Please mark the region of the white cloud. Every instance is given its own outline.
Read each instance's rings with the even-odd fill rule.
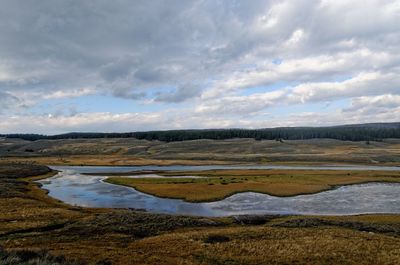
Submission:
[[[95,92],[97,91],[93,88],[80,88],[82,89],[68,90],[65,91],[61,90],[55,91],[43,96],[43,99],[58,99],[67,98],[78,97],[93,94],[97,93]]]
[[[300,102],[304,103],[307,102],[330,101],[337,99],[346,98],[357,97],[365,95],[378,95],[384,93],[400,93],[400,75],[393,73],[384,74],[379,72],[371,72],[369,73],[361,73],[353,78],[342,82],[331,82],[309,83],[305,83],[294,87],[288,97],[290,102],[294,102],[295,103]]]
[[[275,91],[255,94],[244,96],[221,95],[215,99],[209,99],[200,104],[195,110],[199,113],[205,113],[217,115],[221,114],[244,115],[261,111],[269,107],[285,107],[289,105],[303,104],[321,102],[331,102],[339,99],[364,98],[361,96],[373,96],[382,94],[393,94],[393,97],[400,96],[400,75],[393,73],[383,74],[379,72],[371,72],[367,73],[362,73],[352,78],[343,81],[317,82],[303,83],[297,86],[281,88]],[[383,98],[376,97],[381,100],[387,99],[387,95],[381,97]],[[362,103],[368,104],[369,102],[359,101],[358,105]],[[371,97],[363,97],[369,99]]]
[[[370,114],[372,117],[379,113],[385,113],[394,115],[393,111],[400,110],[400,95],[384,94],[386,95],[372,96],[365,96],[359,97],[352,99],[350,107],[343,110],[346,112],[361,112],[365,114]],[[399,116],[393,116],[394,120]]]
[[[395,97],[391,99],[380,99],[372,97],[368,99],[356,99],[353,103],[353,108],[340,109],[330,112],[306,112],[292,113],[284,115],[276,115],[268,113],[262,113],[256,116],[248,115],[242,115],[238,117],[215,115],[208,113],[199,113],[188,110],[185,111],[169,110],[157,112],[137,113],[124,113],[120,114],[106,113],[83,113],[67,116],[58,115],[12,116],[2,116],[0,120],[0,126],[2,129],[2,133],[11,133],[24,132],[50,134],[54,134],[77,131],[90,132],[98,131],[105,132],[120,132],[154,130],[198,128],[260,128],[288,126],[321,126],[375,122],[397,122],[400,115],[399,97]],[[391,107],[385,107],[383,103],[390,101]],[[393,96],[386,96],[389,98]]]
[[[134,113],[114,114],[106,112],[104,113],[82,113],[70,116],[51,115],[29,116],[13,116],[5,118],[0,121],[0,126],[4,133],[21,132],[26,132],[54,134],[65,132],[82,131],[90,132],[97,131],[106,131],[106,132],[139,130],[142,128],[155,128],[162,120],[159,113],[148,113],[144,114],[138,113]],[[33,119],[35,122],[31,123]]]
[[[306,36],[304,36],[305,34],[303,30],[301,29],[296,29],[292,34],[289,40],[286,41],[285,45],[291,47],[289,46],[294,46],[299,44],[299,42]]]
[[[196,113],[206,113],[210,115],[218,115],[231,114],[247,116],[255,112],[257,112],[271,106],[279,104],[283,100],[285,100],[286,95],[285,90],[281,90],[277,91],[269,92],[266,93],[254,94],[247,96],[233,96],[223,97],[219,99],[207,101],[207,102],[199,105],[196,109]]]
[[[0,106],[8,112],[2,111],[4,128],[20,128],[16,124],[23,124],[36,115],[41,122],[40,128],[53,130],[107,129],[110,121],[98,120],[97,126],[90,121],[96,118],[82,112],[65,118],[65,124],[73,124],[73,120],[80,120],[73,126],[60,125],[41,113],[37,114],[33,108],[44,101],[63,100],[74,97],[98,95],[128,99],[136,102],[132,104],[158,104],[156,109],[163,108],[157,115],[165,116],[164,112],[169,112],[166,123],[158,121],[154,126],[177,128],[199,126],[241,126],[256,127],[271,124],[291,124],[301,120],[304,124],[335,123],[342,114],[344,120],[369,120],[373,118],[360,114],[363,105],[377,104],[368,100],[388,101],[393,107],[398,103],[395,99],[400,93],[400,48],[399,44],[400,34],[400,0],[337,1],[331,0],[312,1],[302,0],[297,1],[259,0],[250,1],[204,0],[181,1],[177,0],[131,1],[67,1],[35,0],[31,1],[15,0],[2,3],[0,16]],[[263,114],[270,108],[284,108],[293,105],[344,100],[351,101],[350,106],[322,115],[320,120],[313,114],[297,117],[295,113],[288,114],[284,121]],[[122,120],[105,105],[102,116],[116,121],[113,126],[133,130],[121,124],[132,119],[127,112]],[[390,110],[381,106],[376,118],[390,120]],[[137,123],[139,128],[154,128],[149,124]],[[170,111],[167,103],[174,103],[175,111]],[[27,125],[26,131],[35,130]]]
[[[350,76],[381,69],[385,69],[389,74],[393,71],[399,71],[391,68],[400,64],[400,58],[397,54],[392,55],[384,51],[378,52],[373,52],[368,49],[364,48],[348,52],[342,52],[332,55],[323,55],[285,60],[278,65],[270,61],[263,61],[256,67],[250,70],[234,72],[229,77],[219,80],[204,94],[204,98],[211,97],[226,93],[228,91],[234,91],[240,89],[245,89],[256,86],[267,86],[279,82],[302,82],[332,80],[345,76]]]

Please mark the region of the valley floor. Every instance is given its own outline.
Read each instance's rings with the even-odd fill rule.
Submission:
[[[400,172],[396,171],[369,171],[315,170],[215,170],[186,172],[157,172],[158,175],[168,176],[168,178],[139,178],[132,178],[120,176],[106,179],[109,183],[128,186],[132,187],[142,192],[160,197],[167,198],[182,199],[189,202],[200,202],[217,201],[237,193],[244,192],[253,192],[264,193],[275,196],[293,196],[305,194],[310,194],[332,189],[339,186],[372,182],[391,182],[396,183],[400,182]],[[203,178],[174,178],[174,176],[199,176]]]
[[[267,140],[259,141],[252,139],[206,140],[197,140],[165,143],[167,142],[140,140],[131,138],[119,139],[107,139],[74,139],[26,141],[18,139],[0,139],[0,161],[36,162],[40,164],[53,165],[171,165],[179,164],[184,165],[231,164],[237,163],[266,164],[347,164],[400,165],[400,139],[388,139],[378,142],[356,142],[327,139],[297,140],[288,140],[283,142]]]
[[[32,180],[50,176],[54,173],[42,166],[21,164],[2,164],[0,166],[0,245],[6,250],[0,250],[0,261],[13,251],[30,249],[34,251],[23,254],[16,252],[15,256],[26,257],[35,257],[35,252],[44,249],[49,251],[48,256],[64,255],[66,260],[58,259],[59,264],[68,264],[77,261],[92,264],[256,264],[400,264],[400,215],[371,215],[332,217],[310,216],[254,216],[219,218],[205,218],[152,214],[130,210],[98,209],[83,208],[66,205],[47,196]]]

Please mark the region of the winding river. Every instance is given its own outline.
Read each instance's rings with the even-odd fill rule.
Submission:
[[[48,190],[50,196],[72,205],[87,207],[118,208],[127,208],[142,209],[149,212],[204,216],[225,216],[247,214],[290,214],[313,215],[350,215],[372,213],[400,213],[400,183],[374,183],[343,186],[335,189],[314,194],[288,197],[279,197],[251,192],[238,193],[220,201],[201,203],[191,203],[176,199],[167,199],[145,194],[129,187],[115,185],[103,182],[106,177],[82,175],[82,173],[121,172],[126,172],[146,170],[174,170],[186,171],[216,169],[297,169],[332,170],[386,170],[399,171],[400,167],[354,166],[146,166],[124,167],[78,167],[66,166],[52,168],[61,172],[51,178],[39,181],[44,189]],[[140,177],[154,177],[154,174],[148,174]]]

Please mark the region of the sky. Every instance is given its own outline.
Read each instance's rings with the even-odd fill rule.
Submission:
[[[54,134],[69,132],[115,132],[199,128],[260,128],[286,126],[323,126],[358,123],[400,121],[400,1],[386,0],[322,0],[318,1],[302,0],[224,0],[113,0],[0,0],[0,133],[31,133]]]

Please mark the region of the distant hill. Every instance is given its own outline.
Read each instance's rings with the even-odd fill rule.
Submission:
[[[253,138],[257,140],[261,140],[265,139],[282,141],[283,140],[297,140],[304,139],[325,138],[354,141],[377,141],[389,138],[400,138],[400,123],[369,123],[367,124],[358,124],[323,127],[285,127],[257,129],[242,129],[238,128],[230,129],[212,129],[180,130],[151,131],[143,132],[113,133],[88,133],[78,132],[56,135],[24,134],[4,134],[0,136],[6,138],[18,138],[26,140],[33,141],[44,139],[67,139],[90,138],[132,138],[164,141],[168,142],[203,139],[212,139],[219,140],[237,138]]]

